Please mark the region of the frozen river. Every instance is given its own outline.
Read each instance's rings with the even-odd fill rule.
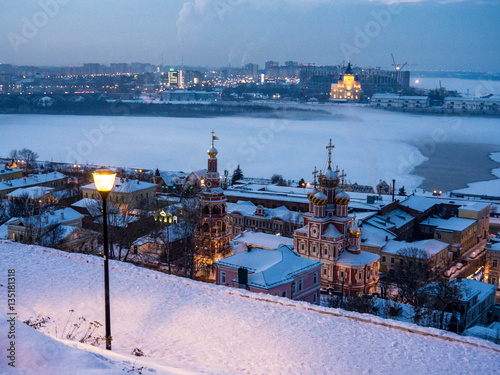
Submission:
[[[361,106],[332,104],[314,106],[332,113],[320,119],[294,120],[242,117],[196,118],[146,117],[123,117],[28,115],[0,115],[0,156],[7,156],[11,149],[27,147],[39,153],[41,160],[48,160],[153,169],[190,171],[206,167],[206,150],[209,146],[212,128],[220,139],[216,145],[219,151],[219,169],[221,173],[226,169],[232,172],[239,163],[245,175],[255,177],[269,177],[276,172],[288,179],[311,179],[312,168],[325,169],[327,160],[326,145],[330,137],[335,145],[333,162],[347,172],[347,180],[361,184],[376,185],[380,179],[388,181],[396,178],[398,187],[404,185],[407,191],[418,187],[427,178],[425,186],[438,185],[452,176],[461,175],[454,183],[447,185],[451,189],[463,188],[468,183],[487,180],[496,164],[484,162],[491,152],[500,151],[500,121],[494,118],[435,116],[388,112]],[[459,146],[454,143],[469,145],[464,152]],[[453,144],[443,152],[442,144]],[[439,172],[432,168],[434,161],[439,167]]]

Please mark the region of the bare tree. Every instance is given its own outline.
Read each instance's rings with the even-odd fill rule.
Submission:
[[[21,149],[22,150],[17,151],[17,155],[20,159],[24,160],[26,167],[29,171],[34,165],[39,156],[37,153],[29,149],[25,148]]]
[[[445,314],[448,312],[454,315],[459,312],[461,298],[466,294],[467,290],[463,283],[458,279],[449,279],[439,274],[437,280],[427,285],[424,289],[429,297],[429,307],[437,310],[440,312],[439,321],[439,329],[448,329],[456,332],[456,327],[445,327]]]
[[[183,239],[183,242],[181,259],[184,271],[184,276],[188,277],[192,279],[195,277],[198,272],[204,265],[197,261],[197,251],[194,239],[194,230],[200,219],[197,199],[181,199],[181,204],[182,204],[180,216],[181,221],[186,222],[186,225],[181,228],[182,233],[180,234]]]
[[[423,306],[425,297],[420,290],[428,281],[431,274],[431,267],[427,254],[424,250],[413,247],[409,247],[398,250],[397,254],[403,259],[403,262],[397,264],[395,268],[388,275],[390,281],[394,283],[398,288],[397,301],[403,303],[415,306]]]

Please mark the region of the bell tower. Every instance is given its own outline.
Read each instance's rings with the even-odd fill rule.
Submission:
[[[215,277],[214,272],[213,262],[222,259],[229,253],[230,249],[229,242],[230,238],[227,226],[227,200],[222,189],[219,185],[220,178],[217,169],[217,158],[218,150],[215,148],[214,141],[218,139],[212,129],[212,139],[211,148],[207,151],[208,155],[208,167],[205,182],[205,187],[200,191],[199,200],[199,211],[200,219],[195,231],[196,261],[203,276],[211,279]]]

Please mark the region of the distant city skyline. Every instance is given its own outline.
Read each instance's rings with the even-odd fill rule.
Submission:
[[[213,0],[171,1],[146,0],[139,3],[131,0],[111,1],[26,0],[21,3],[8,3],[0,16],[0,40],[3,47],[0,63],[43,66],[79,66],[85,63],[102,63],[137,62],[219,68],[225,66],[238,67],[247,63],[256,63],[263,69],[265,60],[275,60],[282,64],[289,60],[320,65],[337,65],[350,59],[356,66],[392,69],[391,52],[400,64],[408,62],[407,70],[470,70],[496,73],[500,71],[500,50],[498,44],[500,3],[488,0],[405,0],[401,1],[381,0],[273,0]]]

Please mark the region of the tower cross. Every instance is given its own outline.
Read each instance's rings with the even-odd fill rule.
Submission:
[[[213,129],[212,130],[211,132],[212,136],[212,146],[210,147],[214,148],[214,140],[217,138],[214,136],[214,132],[215,133]]]
[[[341,179],[341,186],[343,191],[345,184],[345,180],[343,179],[347,176],[346,175],[343,169],[342,172],[339,176]]]
[[[335,146],[332,144],[332,140],[330,138],[329,143],[326,147],[327,150],[328,148],[328,167],[331,168],[331,156],[332,150]]]
[[[312,173],[314,177],[314,188],[316,188],[317,181],[316,176],[318,173],[317,168],[316,170],[316,166],[315,165],[314,170]]]

